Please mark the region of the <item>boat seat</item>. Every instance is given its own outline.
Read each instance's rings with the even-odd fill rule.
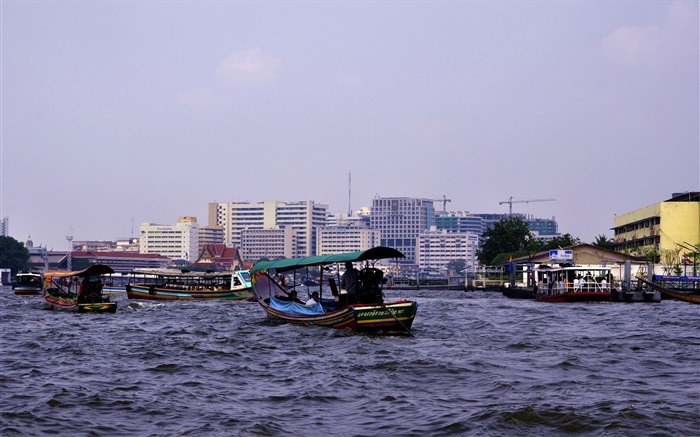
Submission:
[[[339,295],[339,291],[338,290],[337,285],[334,278],[329,278],[328,280],[331,291],[331,292],[334,297]]]

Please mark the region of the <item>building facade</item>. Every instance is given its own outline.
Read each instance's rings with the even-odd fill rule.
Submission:
[[[139,242],[141,254],[157,254],[174,260],[179,259],[183,259],[188,261],[193,260],[200,254],[199,237],[199,226],[195,217],[181,217],[175,225],[165,225],[149,223],[143,223],[140,228],[140,238]]]
[[[266,230],[290,228],[295,232],[295,245],[294,252],[300,256],[310,256],[315,255],[316,245],[316,229],[326,225],[328,206],[310,201],[289,202],[277,201],[267,201],[254,204],[243,202],[209,203],[209,226],[221,226],[224,230],[224,241],[227,246],[242,247],[241,234],[243,230]]]
[[[239,248],[242,258],[246,261],[250,261],[254,262],[263,258],[274,260],[285,258],[293,258],[307,256],[300,254],[297,250],[298,246],[297,241],[297,232],[290,226],[282,228],[265,229],[249,228],[241,230],[240,235],[241,242]]]
[[[224,244],[224,229],[219,226],[199,226],[199,244],[201,249],[206,245],[213,245]]]
[[[416,254],[416,264],[420,266],[421,270],[442,273],[447,273],[447,266],[451,261],[458,260],[464,260],[466,268],[477,268],[479,265],[476,254],[479,247],[479,234],[468,232],[449,232],[446,230],[438,230],[434,227],[429,231],[424,232],[418,235]]]
[[[614,216],[614,249],[621,252],[641,254],[649,250],[655,251],[660,254],[669,250],[687,251],[689,246],[698,246],[700,242],[700,192],[675,193],[669,200],[662,201],[631,212]]]
[[[328,226],[328,227],[318,227],[317,245],[318,244],[316,252],[319,255],[327,255],[339,253],[366,250],[376,246],[380,245],[381,241],[380,237],[381,235],[380,231],[363,226]]]
[[[427,231],[434,223],[435,214],[433,201],[429,199],[400,197],[373,198],[370,219],[370,227],[381,232],[381,245],[391,247],[401,251],[407,258],[398,261],[403,264],[416,264],[416,250],[418,239],[420,234]]]

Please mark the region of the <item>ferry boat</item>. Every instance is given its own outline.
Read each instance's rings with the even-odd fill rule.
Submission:
[[[162,300],[206,300],[210,299],[229,300],[250,300],[253,296],[250,276],[248,270],[242,270],[223,272],[207,272],[185,271],[173,269],[137,269],[132,273],[131,278],[126,286],[126,293],[129,299]]]
[[[551,267],[547,265],[541,265],[535,271],[536,293],[535,297],[537,301],[550,302],[611,302],[613,289],[611,269],[607,267],[561,266]]]

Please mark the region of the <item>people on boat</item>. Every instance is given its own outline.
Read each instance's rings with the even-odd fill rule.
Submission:
[[[306,305],[309,306],[314,306],[318,304],[319,300],[319,293],[316,291],[314,291],[309,299],[307,300]]]
[[[341,277],[341,289],[345,289],[347,294],[347,304],[357,303],[357,287],[359,272],[354,266],[352,262],[348,261],[345,264],[345,271]]]

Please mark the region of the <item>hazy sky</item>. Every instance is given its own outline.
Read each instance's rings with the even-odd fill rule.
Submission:
[[[174,224],[180,216],[195,216],[205,224],[209,202],[284,200],[314,200],[339,213],[369,205],[375,196],[449,197],[448,209],[477,213],[508,212],[507,200],[555,198],[554,202],[513,204],[513,211],[558,220],[559,230],[589,242],[601,233],[611,237],[614,216],[667,199],[673,193],[700,189],[698,2],[634,1],[297,2],[169,1],[2,1],[2,163],[0,215],[10,218],[10,236],[65,251],[65,235],[71,230],[75,239],[114,239],[138,234],[141,222]],[[348,173],[352,174],[351,197],[348,193]]]

